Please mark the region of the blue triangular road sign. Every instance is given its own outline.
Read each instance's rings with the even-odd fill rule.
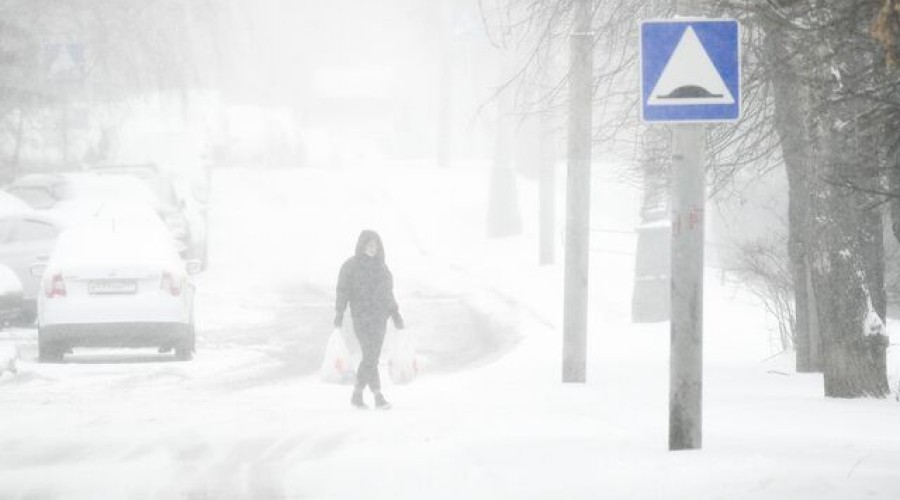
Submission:
[[[740,63],[739,26],[736,20],[688,20],[684,21],[648,21],[641,24],[641,78],[642,119],[647,122],[708,122],[737,120],[740,116]]]

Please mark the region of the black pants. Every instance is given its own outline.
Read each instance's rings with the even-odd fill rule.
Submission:
[[[361,348],[362,356],[357,372],[356,390],[361,391],[368,385],[373,392],[380,391],[381,386],[378,368],[379,360],[387,328],[387,320],[373,319],[354,319],[354,332]]]

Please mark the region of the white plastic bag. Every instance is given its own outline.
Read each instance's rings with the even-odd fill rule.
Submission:
[[[320,370],[320,375],[323,381],[331,383],[338,383],[342,384],[352,382],[355,377],[355,367],[349,350],[343,336],[341,329],[335,328],[330,335],[328,341]]]
[[[419,371],[419,364],[417,358],[414,340],[407,329],[393,331],[393,340],[388,361],[390,377],[393,382],[399,384],[408,383],[413,380]]]

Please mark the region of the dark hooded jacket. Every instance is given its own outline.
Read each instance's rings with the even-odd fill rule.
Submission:
[[[336,292],[336,312],[339,323],[349,303],[354,323],[357,327],[365,327],[382,323],[390,317],[399,318],[398,306],[393,293],[393,277],[385,263],[384,249],[379,234],[370,230],[365,230],[360,234],[354,255],[343,264],[340,270]],[[378,252],[373,258],[365,254],[365,246],[372,238],[378,243]]]

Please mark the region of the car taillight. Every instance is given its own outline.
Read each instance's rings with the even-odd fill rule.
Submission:
[[[45,293],[48,298],[60,297],[64,297],[67,295],[65,283],[61,274],[62,273],[58,273],[53,275],[50,281],[45,290]]]
[[[181,285],[180,281],[176,280],[171,273],[165,271],[162,275],[160,286],[162,290],[169,292],[171,295],[176,296],[180,295],[181,291]]]

